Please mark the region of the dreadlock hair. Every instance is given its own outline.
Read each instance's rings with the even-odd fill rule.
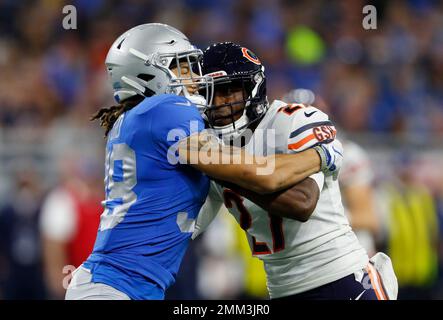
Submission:
[[[109,107],[104,107],[97,111],[89,120],[92,121],[99,119],[101,127],[105,128],[105,139],[112,128],[115,122],[119,117],[123,113],[133,108],[141,102],[145,98],[140,95],[136,95],[125,100],[119,104]]]

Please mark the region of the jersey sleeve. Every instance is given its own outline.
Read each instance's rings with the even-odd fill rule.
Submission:
[[[322,172],[318,172],[308,177],[312,179],[316,182],[316,183],[318,187],[320,192],[323,190],[324,183],[325,181],[325,177],[323,173]]]
[[[227,210],[223,203],[223,199],[219,192],[216,182],[211,181],[209,192],[205,202],[201,208],[198,215],[195,225],[194,231],[192,235],[192,239],[194,239],[207,229],[210,224],[221,211]]]
[[[288,152],[300,152],[312,147],[320,143],[328,143],[334,141],[336,134],[336,130],[334,125],[330,120],[327,114],[312,106],[306,106],[302,104],[289,104],[278,109],[276,116],[276,120],[274,124],[274,128],[282,128],[286,131],[287,147]]]

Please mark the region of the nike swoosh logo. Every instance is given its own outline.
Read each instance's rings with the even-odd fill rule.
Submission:
[[[354,300],[359,300],[366,291],[365,289],[364,291],[359,294]]]
[[[305,116],[308,117],[312,116],[313,114],[317,112],[318,111],[313,111],[310,113],[304,112]]]
[[[191,106],[191,102],[189,101],[185,102],[187,103],[176,102],[175,104],[178,105]]]

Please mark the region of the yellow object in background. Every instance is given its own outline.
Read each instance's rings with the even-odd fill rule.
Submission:
[[[319,34],[312,29],[306,26],[298,26],[288,32],[286,46],[288,55],[292,61],[301,65],[312,65],[321,62],[325,55],[326,50],[326,46],[323,40]]]
[[[425,188],[408,186],[401,190],[391,187],[389,188],[390,202],[390,220],[389,251],[400,286],[408,286],[421,287],[431,285],[435,281],[437,276],[438,260],[437,250],[438,228],[437,212],[431,195]]]

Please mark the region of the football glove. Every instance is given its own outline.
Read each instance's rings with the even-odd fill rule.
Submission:
[[[321,166],[320,170],[327,176],[332,176],[335,181],[338,177],[339,172],[341,168],[343,160],[343,147],[341,143],[337,138],[334,141],[327,144],[320,144],[314,147],[320,157],[321,161]]]

